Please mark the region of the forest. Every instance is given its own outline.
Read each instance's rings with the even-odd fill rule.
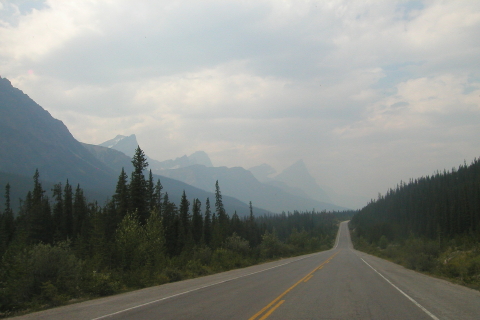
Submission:
[[[353,230],[352,239],[356,248],[391,260],[412,269],[455,280],[459,283],[480,289],[480,161],[476,158],[470,165],[464,164],[449,171],[437,172],[432,176],[411,180],[407,183],[402,182],[394,189],[389,190],[384,196],[380,195],[377,200],[373,200],[351,219],[350,226]]]
[[[235,212],[230,216],[223,207],[221,189],[217,180],[214,204],[207,198],[203,204],[199,199],[188,199],[184,191],[179,206],[169,200],[168,193],[164,193],[160,180],[153,181],[152,173],[147,173],[148,162],[142,150],[138,147],[132,160],[134,169],[129,178],[124,170],[120,173],[114,195],[103,205],[87,200],[80,186],[58,183],[51,191],[42,189],[39,170],[34,173],[33,188],[22,201],[18,214],[12,211],[9,183],[5,187],[5,208],[0,217],[0,316],[4,317],[26,311],[32,311],[90,298],[108,295],[246,266],[274,259],[331,249],[338,229],[339,218],[348,219],[353,213],[299,212],[255,216],[250,202],[250,216],[240,217]]]

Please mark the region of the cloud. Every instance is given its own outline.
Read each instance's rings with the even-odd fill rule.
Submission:
[[[313,1],[192,1],[90,1],[70,2],[50,0],[43,2],[22,2],[21,6],[3,2],[0,11],[0,72],[67,125],[75,136],[85,142],[100,143],[119,134],[136,134],[147,154],[162,160],[201,150],[210,154],[217,165],[250,167],[264,162],[271,164],[279,171],[302,157],[318,180],[340,193],[356,194],[365,199],[374,197],[399,181],[455,165],[477,156],[480,85],[480,3],[473,1]]]

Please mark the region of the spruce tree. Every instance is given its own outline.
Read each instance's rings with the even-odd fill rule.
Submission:
[[[147,182],[145,181],[144,170],[148,167],[148,163],[145,155],[142,149],[138,146],[133,157],[132,162],[134,169],[131,175],[130,184],[130,193],[131,209],[138,212],[138,218],[143,225],[148,217],[148,207],[147,203],[148,199],[147,194]]]
[[[155,188],[155,192],[154,205],[158,210],[159,214],[161,214],[162,210],[162,191],[163,187],[160,181],[160,179],[158,179]]]
[[[28,237],[32,243],[39,243],[37,242],[49,243],[53,240],[52,229],[52,224],[51,209],[48,198],[44,195],[45,191],[43,189],[39,179],[39,171],[37,169],[34,175],[34,188],[31,197],[31,202],[28,214]]]
[[[4,221],[4,225],[7,238],[7,243],[11,241],[13,238],[15,230],[14,220],[14,216],[12,208],[11,209],[10,190],[11,188],[9,183],[8,182],[5,188],[5,200]]]
[[[200,244],[201,240],[202,240],[203,228],[203,220],[201,212],[201,203],[198,199],[194,199],[193,201],[192,210],[192,234],[194,242],[196,245]]]
[[[117,184],[115,193],[113,199],[115,205],[116,211],[115,217],[113,217],[115,227],[124,218],[128,211],[130,206],[130,197],[129,192],[128,177],[123,167],[122,166],[122,170],[119,176]]]
[[[66,238],[72,239],[73,235],[73,193],[72,188],[67,178],[66,184],[64,188],[64,195],[63,197],[64,205],[62,223],[62,234],[64,234]]]
[[[210,245],[211,241],[212,233],[212,224],[210,206],[210,202],[209,198],[206,199],[205,208],[203,232],[203,238],[204,242],[207,246]]]
[[[153,179],[153,175],[151,170],[149,170],[149,178],[147,182],[146,188],[147,196],[147,204],[148,210],[149,212],[155,208],[156,204],[156,192],[154,183]]]
[[[64,215],[64,207],[63,194],[62,185],[63,184],[59,183],[54,185],[53,189],[52,189],[54,201],[52,213],[52,217],[54,228],[54,240],[59,241],[66,240],[67,235],[63,233],[64,229],[62,227]]]
[[[222,197],[218,181],[217,179],[215,186],[215,203],[216,213],[218,221],[218,226],[215,231],[216,234],[218,234],[219,239],[217,239],[217,245],[224,241],[226,237],[229,233],[229,218],[224,208]]]
[[[75,192],[73,206],[73,234],[75,238],[79,237],[82,233],[86,231],[88,220],[88,209],[86,200],[83,191],[78,184]]]

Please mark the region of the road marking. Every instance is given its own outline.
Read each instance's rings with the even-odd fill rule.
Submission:
[[[115,312],[95,318],[90,320],[98,320],[103,319],[122,313],[145,306],[159,302],[169,299],[196,291],[213,286],[245,277],[266,271],[286,265],[295,262],[308,258],[312,256],[320,254],[326,252],[324,251],[312,254],[278,265],[265,269],[257,271],[236,277],[227,279],[213,283],[189,290],[185,291],[169,296],[151,301]]]
[[[305,283],[310,280],[313,276],[313,274],[311,275],[303,281]]]
[[[322,267],[332,259],[340,252],[338,250],[337,252],[317,267],[316,267],[310,272],[305,276],[281,294],[249,319],[250,320],[254,320],[262,314],[278,301],[289,292],[292,290],[306,279],[311,276],[312,276],[315,271],[319,270],[320,267]],[[265,319],[280,305],[276,305],[276,306],[269,310],[263,317],[258,320],[261,320]]]
[[[360,259],[385,280],[396,289],[406,297],[434,320],[439,320],[439,319],[416,301],[399,288],[395,285],[378,271],[374,268],[362,258],[360,256]]]
[[[272,308],[261,318],[258,320],[264,320],[272,313],[282,304],[286,301],[285,300],[281,300],[279,303]]]

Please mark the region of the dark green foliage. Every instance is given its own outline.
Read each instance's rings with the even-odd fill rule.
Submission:
[[[480,255],[477,250],[480,237],[480,162],[476,158],[471,165],[462,165],[457,169],[453,168],[451,172],[438,172],[434,175],[412,180],[407,184],[402,182],[393,190],[389,190],[385,196],[379,195],[378,199],[370,203],[351,219],[351,226],[354,230],[352,239],[357,248],[386,257],[413,269],[456,278],[465,283],[480,286],[480,269],[476,269],[476,262]],[[467,267],[470,271],[458,271],[462,262],[473,267]]]
[[[129,187],[130,191],[130,209],[134,211],[137,210],[139,218],[141,223],[145,223],[148,215],[148,204],[149,196],[147,192],[147,183],[144,174],[144,170],[148,167],[148,163],[145,155],[142,149],[138,146],[133,157],[132,162],[134,169],[131,175],[130,183]]]
[[[201,243],[203,234],[203,218],[201,212],[201,203],[198,199],[194,199],[193,201],[192,210],[192,235],[194,243],[198,245],[199,244]]]
[[[230,219],[223,206],[220,188],[217,181],[215,208],[212,216],[208,197],[203,216],[200,199],[189,201],[184,191],[179,208],[170,201],[167,192],[162,196],[160,180],[154,187],[151,174],[147,181],[142,173],[146,163],[142,157],[142,152],[139,147],[133,161],[139,170],[133,173],[129,184],[124,171],[120,174],[115,194],[102,208],[96,203],[88,203],[79,184],[74,191],[67,180],[64,188],[61,183],[53,185],[51,200],[40,184],[38,170],[35,174],[33,191],[28,193],[15,220],[9,205],[9,184],[5,193],[6,209],[0,216],[1,235],[0,240],[0,316],[23,309],[35,309],[67,303],[71,299],[79,297],[102,296],[124,291],[246,266],[270,259],[327,249],[332,245],[338,226],[333,214],[311,212],[254,217],[252,204],[249,217],[241,218],[235,212]],[[135,195],[141,189],[143,193]]]
[[[208,197],[206,200],[205,216],[204,219],[203,238],[203,242],[207,245],[211,245],[212,231],[212,224],[210,206],[210,202]]]
[[[130,198],[128,181],[128,177],[123,167],[118,180],[115,193],[113,197],[113,201],[116,209],[114,215],[112,219],[115,226],[120,222],[127,213],[130,207]]]

